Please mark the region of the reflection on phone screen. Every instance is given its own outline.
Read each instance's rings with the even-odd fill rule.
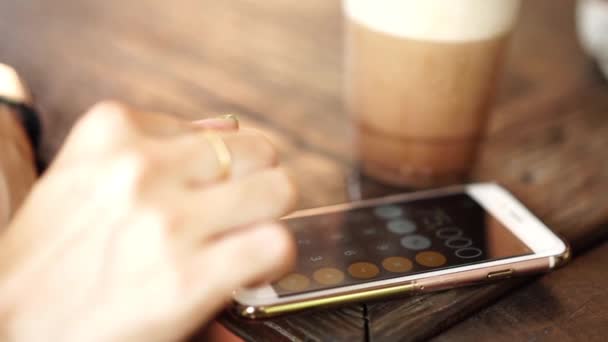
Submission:
[[[295,235],[298,247],[297,265],[293,272],[272,285],[280,297],[320,290],[404,276],[427,271],[443,269],[511,257],[532,254],[531,250],[471,197],[465,194],[454,194],[441,197],[396,203],[311,216],[292,218],[284,221]]]

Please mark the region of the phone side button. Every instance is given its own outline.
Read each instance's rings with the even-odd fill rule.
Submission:
[[[487,278],[491,280],[503,279],[511,277],[513,275],[514,271],[513,269],[505,269],[507,270],[502,270],[491,272],[487,274]]]

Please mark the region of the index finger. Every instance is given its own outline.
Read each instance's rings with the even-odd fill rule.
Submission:
[[[138,125],[145,133],[157,137],[170,137],[186,133],[193,130],[206,129],[222,131],[233,131],[238,130],[239,126],[238,120],[236,116],[232,114],[223,115],[217,117],[194,121],[187,121],[176,117],[172,115],[158,112],[148,112],[143,114],[142,118],[139,120]]]

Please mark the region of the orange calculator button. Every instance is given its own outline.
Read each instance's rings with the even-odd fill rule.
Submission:
[[[437,267],[441,266],[445,264],[447,260],[445,256],[439,252],[429,251],[425,251],[423,252],[417,253],[415,259],[418,264],[429,267]]]
[[[394,257],[390,257],[383,259],[382,266],[387,270],[394,273],[400,273],[409,271],[413,268],[413,264],[408,258],[395,256]]]
[[[342,282],[344,278],[344,273],[336,268],[330,268],[322,268],[318,270],[313,273],[313,279],[317,282],[323,285],[334,285]]]
[[[378,275],[380,270],[377,266],[371,263],[365,262],[358,262],[352,264],[348,267],[348,271],[351,276],[355,278],[362,279],[367,279],[372,278]]]
[[[310,284],[310,280],[306,276],[296,273],[292,273],[283,278],[278,282],[278,286],[282,289],[288,291],[300,291],[304,290],[308,288]]]

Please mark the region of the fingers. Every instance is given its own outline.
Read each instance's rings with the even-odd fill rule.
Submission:
[[[220,131],[236,131],[239,127],[237,117],[231,114],[218,117],[190,122],[162,113],[153,112],[149,113],[141,113],[137,114],[142,118],[138,120],[139,128],[149,135],[156,137],[169,137],[190,132],[191,130],[206,129]]]
[[[51,166],[52,167],[64,160],[82,160],[88,158],[96,159],[105,154],[114,152],[128,141],[132,141],[135,136],[135,132],[130,114],[130,110],[121,103],[113,101],[105,101],[97,104],[87,111],[75,124],[67,138],[55,161]]]
[[[193,191],[186,195],[180,205],[186,205],[183,209],[186,224],[182,228],[181,232],[187,240],[193,243],[224,233],[235,227],[241,227],[282,217],[294,208],[296,199],[296,191],[292,181],[285,171],[279,168],[275,168],[262,171],[239,180],[220,184],[208,188],[203,191]],[[201,229],[200,222],[205,222],[205,229]]]
[[[92,134],[94,138],[100,136],[103,141],[110,141],[114,138],[126,135],[139,134],[158,138],[171,137],[182,134],[186,134],[194,130],[201,129],[238,130],[238,122],[235,116],[231,115],[193,122],[185,121],[174,116],[156,112],[142,112],[134,110],[126,105],[116,101],[102,101],[93,106],[90,110],[86,112],[76,125],[75,130],[83,131],[86,136]]]
[[[135,118],[138,130],[149,136],[159,138],[172,137],[186,132],[192,128],[189,122],[178,118],[174,116],[163,113],[155,112],[133,112],[132,114]]]
[[[295,246],[292,236],[281,224],[262,224],[229,233],[214,241],[201,251],[193,263],[195,271],[200,277],[193,283],[199,283],[209,291],[213,291],[215,296],[226,299],[230,298],[233,290],[261,283],[266,283],[278,279],[291,269],[295,260]]]
[[[103,150],[102,145],[115,144],[131,153],[136,153],[143,162],[149,159],[152,170],[144,172],[148,184],[151,177],[160,177],[156,184],[159,188],[170,184],[162,180],[176,180],[196,187],[186,188],[182,200],[172,203],[176,212],[186,212],[185,216],[192,219],[187,222],[195,222],[197,226],[188,227],[183,231],[193,236],[193,240],[224,232],[230,228],[275,219],[284,215],[293,208],[296,196],[294,186],[284,170],[272,168],[277,162],[276,150],[267,139],[255,131],[243,130],[236,132],[216,132],[229,150],[231,159],[231,181],[207,187],[197,186],[217,179],[221,170],[217,148],[199,131],[201,126],[231,128],[238,126],[232,117],[220,118],[197,123],[200,128],[192,129],[193,125],[183,123],[166,115],[150,113],[140,114],[119,103],[113,102],[104,102],[95,106],[79,124],[80,128],[69,140],[79,140],[67,145],[80,149],[81,154],[89,154],[97,148]],[[182,129],[188,132],[169,139],[144,139],[141,134],[169,135]],[[105,154],[111,156],[118,155],[114,149],[106,149]],[[204,222],[207,229],[201,231],[199,222]],[[231,123],[221,125],[222,119]],[[75,160],[82,160],[77,155]],[[70,151],[67,147],[63,152]],[[151,190],[146,193],[156,193]]]
[[[228,304],[231,299],[234,290],[257,283],[265,283],[279,278],[291,269],[295,259],[295,246],[292,237],[283,226],[275,223],[265,223],[227,234],[197,250],[188,264],[187,275],[184,279],[187,288],[183,293],[189,295],[186,298],[182,297],[181,322],[185,330],[190,331],[199,325],[201,321],[206,321]]]
[[[184,184],[190,188],[199,188],[212,182],[216,182],[226,174],[226,164],[230,164],[228,173],[233,180],[276,165],[277,161],[277,153],[270,141],[257,132],[248,130],[236,131],[239,122],[232,115],[190,123],[160,113],[139,113],[118,102],[106,101],[96,105],[80,120],[70,136],[57,160],[61,161],[68,160],[81,162],[85,160],[93,160],[103,155],[114,156],[119,150],[136,151],[143,154],[143,159],[150,158],[160,161],[167,177]],[[214,144],[205,133],[219,135]],[[225,144],[224,150],[218,150],[217,140],[221,146]],[[228,156],[229,162],[221,158],[223,154]]]
[[[225,131],[238,131],[238,122],[235,116],[231,115],[194,122],[184,121],[173,116],[160,113],[139,112],[117,101],[103,101],[96,104],[82,116],[75,125],[66,141],[67,150],[64,154],[72,155],[76,158],[94,157],[104,153],[113,153],[117,149],[126,147],[146,138],[150,138],[166,142],[167,138],[179,137],[203,129]]]
[[[223,151],[217,150],[218,146],[214,145],[204,134],[217,134],[221,143],[225,144],[229,154],[230,162],[229,175],[231,179],[238,179],[264,169],[276,166],[278,159],[276,150],[269,140],[257,132],[250,130],[242,130],[238,133],[209,133],[203,131],[189,134],[172,143],[158,147],[168,149],[171,153],[170,165],[179,166],[179,170],[173,168],[171,172],[180,172],[186,180],[187,184],[193,187],[200,187],[208,183],[220,180],[223,166],[220,158]]]
[[[96,104],[83,115],[73,128],[65,146],[72,152],[77,152],[84,154],[114,153],[116,149],[133,146],[147,137],[160,137],[173,136],[188,130],[188,123],[167,115],[156,113],[144,113],[133,110],[124,104],[116,101],[103,101]]]

